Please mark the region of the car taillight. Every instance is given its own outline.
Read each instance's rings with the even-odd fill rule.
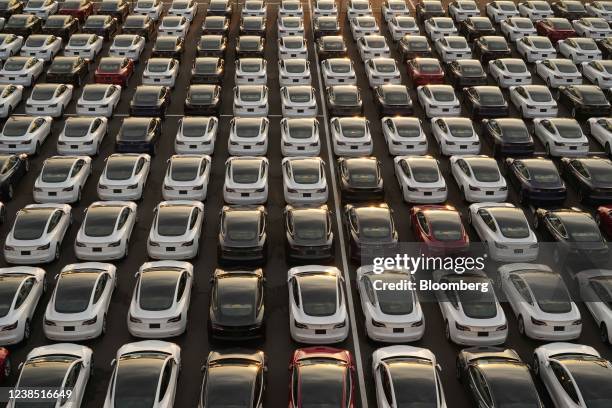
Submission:
[[[50,320],[46,319],[44,319],[44,325],[49,326],[56,326],[56,323]]]
[[[373,326],[378,327],[386,327],[384,323],[379,322],[373,319],[372,318],[371,322]]]
[[[455,326],[457,330],[464,331],[471,331],[471,329],[469,327],[458,324],[460,323],[455,322]]]
[[[184,243],[180,246],[186,247],[191,246],[194,244],[194,240],[190,240],[190,241]]]
[[[130,322],[135,323],[141,323],[143,322],[139,319],[130,314],[129,317]]]
[[[335,325],[334,324],[334,329],[342,328],[346,326],[346,320],[342,322]]]
[[[572,325],[580,325],[582,324],[582,320],[580,319],[577,320],[573,322],[572,321]]]
[[[81,324],[85,326],[89,325],[92,325],[96,323],[97,321],[97,316],[93,318],[85,321]]]
[[[496,331],[503,331],[507,329],[507,324],[503,324],[505,325],[498,326],[496,329]]]
[[[531,320],[532,324],[539,326],[545,326],[548,324],[545,322],[540,320],[534,319],[536,318],[531,317]]]
[[[167,320],[168,323],[172,323],[179,322],[181,319],[181,315],[178,315],[178,316],[171,318]]]
[[[42,246],[37,247],[36,249],[39,250],[46,250],[50,248],[50,243],[47,244]]]
[[[411,324],[411,327],[418,327],[422,326],[424,322],[423,319],[420,319],[420,320]]]
[[[16,329],[18,325],[18,321],[15,321],[15,322],[9,325],[2,327],[2,331],[8,331]]]
[[[109,247],[117,247],[121,245],[121,240],[114,242],[109,244]]]
[[[294,326],[297,328],[302,329],[306,329],[307,327],[307,325],[300,323],[296,321],[294,321]]]

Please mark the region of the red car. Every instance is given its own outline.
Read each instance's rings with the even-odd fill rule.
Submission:
[[[603,233],[607,235],[608,237],[612,237],[612,205],[604,205],[598,207],[595,216],[596,221]]]
[[[10,375],[11,371],[11,364],[9,356],[9,352],[6,348],[0,347],[0,384],[7,380]]]
[[[294,352],[290,366],[291,376],[289,408],[299,408],[308,406],[335,407],[344,407],[351,408],[355,407],[354,396],[354,364],[350,351],[329,347],[317,346],[299,349]]]
[[[437,205],[426,205],[422,206],[414,206],[410,211],[411,224],[417,242],[422,242],[422,250],[425,255],[432,254],[432,255],[451,254],[466,251],[469,245],[469,238],[462,222],[459,212],[453,206]]]
[[[96,83],[120,85],[126,87],[134,71],[134,63],[131,59],[123,57],[105,57],[100,60],[100,62],[94,74],[94,80]]]
[[[417,86],[429,84],[444,84],[444,72],[438,59],[434,58],[415,58],[407,61],[408,69],[408,74],[412,81],[415,87]]]
[[[67,0],[60,4],[58,14],[65,15],[70,15],[79,20],[80,24],[84,23],[88,16],[93,15],[94,9],[93,3],[89,0]]]
[[[576,37],[577,35],[570,21],[564,18],[546,18],[541,20],[536,23],[536,27],[538,35],[548,37],[554,45],[560,40],[572,37]]]

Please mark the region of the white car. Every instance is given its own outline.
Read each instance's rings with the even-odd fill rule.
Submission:
[[[0,133],[0,153],[23,153],[37,155],[40,153],[41,146],[51,133],[51,127],[53,120],[50,116],[10,116],[5,122]]]
[[[197,257],[199,252],[200,240],[204,218],[204,204],[199,201],[176,200],[172,201],[161,201],[156,208],[147,243],[147,254],[154,259],[169,259],[184,260]]]
[[[173,343],[155,340],[147,340],[123,345],[117,352],[116,358],[112,360],[113,371],[105,399],[104,408],[109,408],[129,404],[133,401],[151,401],[151,408],[171,408],[174,404],[178,378],[181,366],[180,347]],[[134,383],[139,384],[149,384],[151,387],[139,388],[133,387]]]
[[[249,84],[266,85],[267,81],[267,61],[262,58],[240,58],[235,61],[235,73],[234,80],[236,85],[245,85]]]
[[[0,59],[5,60],[10,57],[18,54],[23,44],[24,40],[23,36],[19,36],[12,34],[0,33]]]
[[[268,98],[268,87],[264,85],[239,85],[234,88],[233,111],[234,116],[267,116],[269,107]]]
[[[45,400],[45,404],[52,406],[81,407],[86,387],[92,374],[93,366],[92,356],[94,352],[88,347],[70,343],[59,343],[50,345],[33,348],[28,354],[25,361],[20,366],[20,372],[14,390],[24,392],[34,384],[54,384],[54,391]],[[5,407],[14,408],[23,405],[18,399],[11,399]]]
[[[185,17],[173,15],[169,15],[162,18],[161,22],[158,28],[158,35],[178,36],[179,37],[185,38],[189,29],[190,25],[190,21],[185,18]]]
[[[587,79],[593,84],[598,86],[603,89],[612,88],[612,60],[600,60],[598,61],[594,61],[584,62],[581,64],[582,72],[583,77]]]
[[[347,58],[328,58],[321,62],[321,75],[324,81],[325,87],[344,84],[345,85],[357,85],[356,75],[352,61]]]
[[[394,41],[398,41],[406,35],[420,35],[420,30],[414,17],[408,16],[396,16],[391,18],[388,22],[387,26],[390,33]]]
[[[268,151],[268,132],[270,129],[270,121],[265,117],[260,116],[256,118],[244,117],[236,117],[231,119],[229,127],[230,129],[229,137],[227,141],[227,145],[228,153],[232,156],[265,156]]]
[[[290,268],[288,272],[289,300],[289,323],[291,335],[295,342],[310,344],[328,344],[342,342],[348,337],[349,325],[344,288],[344,279],[340,270],[334,267],[328,266],[309,265]]]
[[[546,153],[550,156],[560,157],[571,156],[583,156],[588,154],[589,150],[589,143],[588,139],[584,134],[579,124],[575,119],[563,118],[537,118],[533,120],[534,128],[534,133],[544,146]]]
[[[13,56],[6,59],[0,71],[0,84],[8,84],[21,85],[29,87],[34,84],[43,71],[44,60],[33,57],[17,57]]]
[[[496,0],[486,4],[485,9],[486,14],[492,22],[496,24],[508,18],[512,17],[519,16],[519,12],[514,2],[505,0]]]
[[[136,275],[137,280],[133,294],[127,318],[128,330],[134,337],[149,338],[162,338],[178,336],[185,332],[188,322],[188,315],[193,283],[193,266],[190,262],[166,260],[143,263]]]
[[[28,266],[22,266],[20,267],[10,267],[0,268],[0,290],[3,294],[3,315],[0,319],[0,326],[2,329],[0,332],[0,344],[4,346],[15,344],[30,338],[31,334],[33,316],[39,301],[47,286],[45,276],[45,269]]]
[[[165,200],[192,200],[205,201],[207,196],[207,188],[209,180],[211,168],[211,160],[210,156],[198,154],[183,154],[181,155],[173,155],[168,160],[167,170],[164,179],[162,189],[162,195]]]
[[[513,42],[525,36],[533,35],[537,35],[537,31],[533,23],[530,19],[526,17],[521,17],[515,16],[504,20],[500,24],[500,29],[501,33],[505,36],[508,41]]]
[[[370,156],[373,152],[373,140],[370,132],[369,121],[363,117],[333,117],[330,122],[333,150],[336,155],[341,157],[362,156]]]
[[[278,55],[278,60],[303,59],[308,59],[308,53],[307,44],[305,38],[300,36],[288,36],[282,37],[277,39]]]
[[[456,22],[454,23],[459,23],[466,20],[467,18],[480,16],[480,11],[477,4],[474,0],[458,0],[451,2],[448,6],[448,13],[451,18]]]
[[[297,17],[304,18],[304,11],[301,2],[298,0],[281,0],[278,9],[278,14],[279,18],[289,16],[293,17]]]
[[[456,35],[451,35],[436,39],[434,42],[434,46],[438,54],[441,58],[443,62],[451,62],[460,59],[472,59],[472,52],[465,37]]]
[[[480,153],[481,144],[477,134],[474,129],[472,120],[466,117],[432,117],[431,122],[432,132],[440,150],[441,154],[449,156],[454,155],[471,155]]]
[[[440,284],[455,284],[459,282],[475,285],[481,285],[481,290],[476,289],[469,291],[454,289],[434,291],[443,317],[445,327],[444,331],[446,339],[459,345],[470,346],[487,346],[504,344],[508,334],[508,326],[505,314],[493,290],[493,283],[482,270],[470,270],[458,275],[454,270],[438,270],[433,273],[434,281]]]
[[[70,117],[65,120],[63,128],[58,138],[57,145],[57,152],[61,155],[87,155],[91,156],[99,153],[99,149],[102,141],[108,132],[108,119],[100,116],[90,117]]]
[[[116,267],[109,263],[90,262],[66,265],[57,276],[55,287],[47,306],[43,321],[43,330],[46,337],[51,340],[58,341],[79,341],[93,339],[105,334],[107,329],[107,315],[113,293],[116,286]]]
[[[532,83],[532,76],[524,60],[519,58],[501,58],[499,59],[491,60],[488,65],[489,69],[489,73],[501,88],[506,88],[518,85],[528,85]]]
[[[424,204],[439,203],[444,203],[447,199],[447,184],[440,170],[438,160],[428,155],[424,156],[396,156],[394,159],[394,168],[396,177],[404,200],[408,203],[420,203]]]
[[[563,57],[571,59],[576,64],[587,61],[594,60],[602,60],[602,53],[593,38],[587,38],[577,37],[558,41],[557,45],[559,52]]]
[[[95,59],[102,49],[104,40],[103,36],[98,36],[94,34],[73,34],[64,48],[63,53],[64,56],[78,56],[90,59],[91,60]]]
[[[540,61],[536,61],[536,72],[546,83],[551,88],[557,88],[560,86],[582,84],[583,80],[582,75],[573,61],[569,59],[559,58],[553,58]]]
[[[147,62],[145,69],[142,75],[142,85],[162,85],[170,87],[174,87],[179,71],[179,61],[173,58],[150,58]]]
[[[533,339],[548,341],[559,341],[575,339],[580,336],[582,325],[581,315],[577,306],[572,300],[561,275],[546,265],[527,263],[514,263],[501,266],[498,270],[502,290],[518,321],[518,329],[519,333]]]
[[[190,153],[197,154],[206,154],[211,155],[214,151],[215,143],[218,130],[218,118],[212,117],[193,116],[195,117],[186,116],[179,120],[178,128],[174,143],[174,148],[177,154],[186,154]]]
[[[370,59],[365,62],[365,72],[368,78],[369,83],[372,88],[386,84],[394,84],[401,85],[401,75],[394,58],[388,58],[378,57],[376,58]]]
[[[314,4],[314,8],[312,11],[312,15],[314,19],[321,16],[338,16],[338,8],[334,0],[316,0]]]
[[[470,202],[501,202],[506,201],[508,194],[508,185],[501,173],[496,159],[486,156],[454,155],[450,157],[451,172],[456,182],[465,201]]]
[[[282,160],[281,164],[283,176],[283,188],[285,201],[289,204],[295,205],[300,204],[324,204],[328,198],[328,188],[325,173],[325,163],[320,157],[287,157]]]
[[[577,34],[582,37],[595,38],[604,38],[609,37],[612,33],[612,29],[606,20],[602,18],[596,17],[586,17],[577,20],[573,20],[572,24]]]
[[[25,112],[29,115],[47,115],[53,117],[61,117],[72,99],[74,86],[69,84],[54,84],[42,83],[34,86],[29,98],[26,101]]]
[[[515,42],[516,46],[517,52],[526,62],[532,63],[540,60],[557,58],[557,52],[549,38],[542,36],[526,36],[519,39]]]
[[[381,124],[384,138],[390,154],[394,156],[401,155],[423,155],[427,153],[428,147],[428,143],[420,119],[413,117],[396,116],[392,117],[386,116],[381,119]]]
[[[284,86],[301,85],[311,85],[312,79],[310,64],[307,59],[299,58],[292,58],[290,59],[281,59],[278,63],[278,74],[279,84],[282,88]]]
[[[533,22],[547,18],[554,17],[554,13],[548,2],[544,0],[529,0],[518,3],[518,9],[520,16],[529,18]]]
[[[56,14],[59,8],[59,3],[54,0],[29,0],[23,9],[23,14],[30,14],[34,15],[43,20],[45,20],[51,15]]]
[[[91,173],[91,165],[92,159],[88,156],[52,156],[45,160],[39,174],[34,183],[33,192],[34,201],[38,203],[74,203],[80,201],[83,188]]]
[[[475,230],[489,257],[498,262],[533,262],[538,258],[539,247],[537,237],[531,228],[523,210],[510,203],[486,203],[475,203],[469,206],[468,217],[468,222]]]
[[[31,34],[25,41],[20,50],[19,55],[25,57],[32,57],[40,59],[46,62],[51,61],[60,51],[62,47],[62,39],[53,35],[41,34]]]
[[[317,118],[284,118],[280,120],[281,138],[281,151],[284,156],[317,156],[320,154],[321,146],[319,131],[319,124]]]
[[[6,238],[4,246],[4,255],[6,262],[16,264],[34,264],[47,263],[59,259],[62,241],[71,222],[71,207],[67,204],[29,204],[17,212],[13,226]]]
[[[364,62],[370,59],[380,57],[391,58],[391,52],[389,47],[384,36],[375,34],[373,35],[363,36],[357,40],[357,47],[362,61]]]
[[[24,88],[22,85],[12,85],[0,85],[0,118],[6,118],[10,116],[21,102],[23,96],[23,92]]]
[[[368,0],[348,0],[346,7],[346,14],[349,21],[354,18],[362,16],[369,16],[373,15],[372,8]]]
[[[369,15],[365,16],[356,17],[350,20],[350,28],[352,35],[353,40],[356,41],[362,37],[369,35],[381,35],[380,29],[378,25],[374,16]]]
[[[89,116],[102,116],[108,118],[112,117],[115,110],[120,101],[122,88],[118,85],[110,84],[88,84],[83,87],[83,91],[80,97],[77,101],[76,108],[76,112],[78,115]]]
[[[425,111],[427,117],[431,118],[437,116],[460,116],[461,112],[461,105],[451,85],[425,85],[417,87],[417,96],[419,102]]]
[[[401,290],[392,290],[388,288],[409,281],[416,282],[410,273],[402,270],[385,269],[382,273],[375,273],[373,265],[366,265],[358,268],[356,272],[359,297],[365,320],[366,333],[371,340],[389,343],[401,343],[417,341],[423,337],[425,330],[425,317],[420,305],[416,290],[405,289]]]
[[[299,85],[295,86],[285,86],[280,89],[281,99],[281,108],[283,117],[289,118],[292,117],[313,117],[317,115],[318,108],[316,92],[314,88],[308,85]]]
[[[267,158],[263,157],[256,157],[244,156],[242,157],[231,157],[226,160],[226,168],[223,192],[224,201],[230,204],[262,204],[266,202],[268,197],[268,173],[269,163]]]
[[[97,191],[98,197],[102,200],[139,200],[142,196],[145,184],[149,174],[151,158],[148,154],[113,154],[105,159],[106,163],[105,167],[100,177],[97,187]]]
[[[135,62],[139,60],[142,53],[145,47],[146,42],[144,37],[138,35],[128,34],[121,34],[115,36],[112,44],[107,55],[110,57],[126,57],[131,59]]]
[[[558,108],[557,101],[554,99],[549,87],[544,85],[526,85],[524,86],[512,86],[509,88],[510,92],[510,99],[517,109],[522,118],[551,117],[556,117],[558,113]]]
[[[585,8],[589,16],[604,18],[607,21],[612,21],[612,5],[609,1],[601,0],[597,0],[591,2],[585,3]]]
[[[579,272],[575,276],[579,289],[581,297],[596,323],[600,333],[601,340],[606,344],[610,344],[612,337],[612,315],[607,305],[607,295],[610,290],[610,282],[612,282],[612,270],[606,269],[592,269]]]
[[[194,19],[197,14],[198,10],[198,5],[195,0],[173,0],[168,10],[168,15],[172,16],[176,16],[183,17],[190,22]]]
[[[290,36],[303,37],[305,34],[305,30],[303,21],[303,17],[280,17],[277,22],[277,34],[279,38]]]
[[[590,135],[598,141],[604,149],[607,155],[612,155],[612,118],[589,118],[587,121]]]
[[[266,18],[267,10],[265,2],[262,0],[245,0],[245,1],[241,10],[241,17],[252,16],[257,17],[261,17]]]
[[[432,42],[436,40],[445,36],[453,36],[458,35],[458,31],[452,19],[448,17],[434,17],[427,19],[424,23],[424,29],[426,34]]]
[[[147,16],[157,23],[163,13],[164,6],[162,0],[138,0],[132,11],[134,14],[143,15]]]
[[[384,18],[387,23],[394,17],[401,16],[409,16],[411,12],[405,0],[385,0],[381,7],[381,12]]]

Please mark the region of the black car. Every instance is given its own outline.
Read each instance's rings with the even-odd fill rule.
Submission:
[[[226,51],[227,45],[227,38],[220,35],[205,35],[200,37],[197,46],[197,55],[200,56],[214,57],[225,58]]]
[[[551,3],[551,7],[556,17],[565,18],[570,21],[586,17],[588,17],[587,11],[582,1],[572,0],[559,0]]]
[[[99,5],[97,12],[97,14],[102,15],[109,15],[117,19],[120,24],[124,22],[130,12],[130,6],[127,0],[103,0]]]
[[[611,112],[611,106],[604,93],[598,86],[592,85],[572,85],[568,86],[559,86],[559,101],[563,103],[568,107],[573,118],[602,117],[610,116]]]
[[[161,134],[162,122],[160,118],[144,117],[129,117],[124,119],[121,127],[116,137],[115,146],[116,153],[147,153],[155,155]]]
[[[199,57],[195,59],[191,72],[190,84],[221,84],[224,76],[224,60],[217,57]]]
[[[434,17],[445,17],[446,13],[440,1],[436,0],[423,0],[416,4],[416,18],[419,23],[423,24],[425,20]]]
[[[205,17],[205,18],[202,24],[202,35],[220,35],[227,36],[229,29],[229,21],[226,17],[220,16],[215,16],[213,15]]]
[[[358,87],[354,85],[335,85],[326,88],[326,102],[329,113],[333,116],[361,116],[363,113],[363,105],[361,96]]]
[[[457,357],[456,372],[458,380],[466,384],[475,407],[490,408],[510,406],[518,406],[534,408],[544,408],[533,379],[529,365],[522,361],[520,357],[514,350],[486,346],[462,349]],[[479,390],[487,390],[486,394]]]
[[[285,224],[285,253],[288,259],[292,261],[329,260],[334,256],[334,243],[333,238],[331,214],[326,205],[318,207],[295,207],[287,205],[284,212]]]
[[[346,230],[349,241],[349,258],[356,261],[361,261],[364,257],[368,258],[384,252],[382,251],[392,251],[397,247],[398,239],[398,235],[393,218],[393,212],[386,204],[382,204],[358,206],[347,204],[344,208],[344,213]]]
[[[248,340],[265,337],[264,311],[264,278],[262,269],[250,270],[227,270],[217,269],[213,272],[208,322],[209,340]]]
[[[19,0],[0,0],[0,17],[8,19],[13,15],[22,13],[24,7],[24,3]]]
[[[130,103],[130,116],[157,116],[164,118],[171,100],[171,92],[170,88],[164,86],[150,85],[141,85],[136,88]]]
[[[488,17],[468,17],[467,19],[461,22],[458,28],[459,34],[465,36],[468,42],[471,42],[478,38],[482,36],[495,35],[496,31],[491,21]]]
[[[589,157],[591,158],[562,158],[560,171],[564,177],[565,181],[574,186],[580,202],[588,201],[586,200],[607,203],[612,202],[612,161],[606,158]]]
[[[267,254],[266,213],[264,206],[250,207],[236,207],[224,206],[221,211],[219,223],[220,227],[218,239],[218,257],[220,262],[229,263],[236,262],[245,263],[266,264]]]
[[[384,199],[384,189],[380,162],[375,157],[358,157],[354,158],[339,158],[337,162],[337,170],[342,200],[350,202],[359,201],[375,201]]]
[[[89,33],[98,35],[104,37],[105,40],[108,40],[115,36],[118,32],[119,26],[116,18],[108,15],[92,15],[87,18],[82,28],[82,33]]]
[[[480,60],[482,64],[488,64],[489,61],[501,58],[510,58],[512,54],[511,50],[506,40],[503,36],[490,36],[488,35],[477,38],[474,42],[473,47],[473,57]]]
[[[208,85],[190,85],[188,90],[184,107],[184,113],[188,115],[217,115],[220,109],[221,93],[221,87],[218,85]]]
[[[148,41],[153,39],[157,33],[155,23],[149,16],[143,15],[132,14],[128,15],[123,24],[122,29],[122,34],[130,34],[139,35],[143,37]]]
[[[184,52],[184,38],[174,35],[162,35],[158,36],[153,47],[151,57],[172,58],[180,60]]]
[[[16,186],[29,170],[29,162],[26,154],[0,154],[0,193],[5,200],[12,200],[14,196]]]
[[[602,53],[602,58],[605,59],[612,59],[612,37],[608,36],[607,38],[595,40],[598,46]]]
[[[409,60],[420,57],[433,57],[432,50],[426,37],[418,35],[406,35],[398,42],[398,50],[403,60]]]
[[[544,242],[552,242],[556,243],[553,250],[553,259],[558,264],[568,263],[573,264],[596,264],[608,260],[609,250],[608,245],[595,220],[589,213],[574,208],[568,209],[555,209],[551,210],[541,208],[536,211],[534,218],[534,230],[540,229],[544,232],[545,238]]]
[[[500,88],[495,86],[482,85],[484,86],[477,86],[464,88],[463,93],[464,100],[463,102],[465,107],[473,118],[482,117],[494,118],[497,117],[505,117],[509,116],[509,107]]]
[[[232,3],[228,0],[211,0],[208,5],[206,13],[209,15],[213,15],[230,17],[232,14]]]
[[[323,36],[331,36],[341,35],[341,29],[337,17],[333,16],[321,16],[314,19],[313,24],[314,35],[315,39],[319,38]]]
[[[254,16],[246,16],[242,18],[240,25],[240,35],[254,35],[261,36],[265,35],[266,29],[266,21],[264,17]]]
[[[408,87],[404,85],[392,84],[384,84],[376,87],[374,91],[374,101],[380,115],[413,115],[413,106],[411,98],[408,91]]]
[[[52,83],[69,83],[79,87],[85,82],[90,70],[90,61],[82,57],[61,57],[55,57],[48,68],[46,76],[46,81]]]
[[[552,161],[543,157],[521,159],[507,158],[505,162],[507,170],[507,179],[518,191],[518,199],[521,204],[530,203],[542,203],[552,205],[557,204],[561,204],[565,201],[567,193],[565,183],[561,178],[558,169]]]
[[[504,155],[532,156],[535,150],[535,143],[526,125],[523,120],[514,118],[500,118],[496,119],[482,119],[482,134],[484,138],[489,140],[493,145],[493,155]]]
[[[32,34],[37,34],[41,32],[42,28],[42,20],[34,15],[24,14],[14,14],[9,18],[4,27],[2,31],[3,33],[19,35],[25,37],[27,37]]]
[[[265,357],[263,351],[253,352],[246,352],[242,350],[226,350],[222,352],[216,351],[209,352],[206,365],[202,367],[203,375],[199,406],[204,407],[218,406],[225,407],[237,407],[241,406],[252,407],[258,407],[263,406],[263,398],[265,387],[265,374],[266,368]],[[231,309],[231,313],[235,314],[236,310]]]
[[[347,52],[347,48],[342,36],[332,35],[328,35],[320,37],[316,41],[316,48],[319,60],[323,60],[329,58],[343,58],[348,56]]]
[[[251,57],[263,58],[264,54],[265,38],[258,36],[247,35],[245,36],[239,36],[236,46],[235,50],[238,58]]]
[[[66,43],[70,36],[75,33],[79,31],[79,23],[77,19],[72,16],[68,15],[52,15],[47,18],[44,25],[43,24],[42,33],[45,34],[56,35],[54,36],[61,37]]]
[[[452,85],[458,88],[469,86],[487,85],[487,75],[479,61],[474,59],[463,59],[450,62],[446,68],[446,75]]]

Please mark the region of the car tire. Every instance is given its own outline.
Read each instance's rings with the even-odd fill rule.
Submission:
[[[56,261],[59,260],[60,256],[60,245],[58,245],[60,244],[56,245],[55,250],[54,260]]]
[[[40,150],[41,146],[40,147],[40,142],[36,142],[35,148],[34,155],[38,156],[40,154]]]
[[[27,319],[24,325],[24,331],[23,340],[27,340],[30,338],[31,334],[31,328],[30,321],[31,320]]]
[[[46,276],[43,280],[42,288],[42,292],[43,294],[47,292],[48,288],[48,284]]]
[[[77,194],[76,203],[80,203],[82,199],[82,190],[83,189],[79,188]]]
[[[0,224],[4,224],[6,220],[6,208],[4,207],[3,206],[1,211],[0,209]]]
[[[9,183],[6,191],[6,195],[9,200],[12,200],[14,197],[14,187],[12,183]]]
[[[577,112],[575,107],[572,107],[571,112],[571,117],[575,119],[576,119],[577,115]]]
[[[12,370],[11,361],[9,357],[6,357],[4,364],[3,370],[2,371],[3,375],[3,379],[6,380],[10,375]]]
[[[447,341],[451,342],[450,327],[448,321],[445,321],[445,327],[444,331],[445,337]]]
[[[536,377],[539,376],[540,367],[539,366],[539,359],[536,354],[534,354],[532,366],[534,374]]]
[[[467,222],[470,226],[471,225],[473,220],[472,219],[472,215],[471,211],[468,210],[467,217]]]
[[[602,323],[600,327],[600,337],[603,343],[608,344],[610,344],[608,333],[608,330],[605,323]]]
[[[551,152],[550,145],[551,144],[547,143],[545,145],[545,151],[547,155],[547,156],[551,156]]]
[[[525,334],[525,326],[523,317],[520,315],[518,318],[518,325],[517,323],[519,333],[524,336]]]
[[[127,241],[126,244],[123,256],[123,258],[127,258],[129,254],[129,241]]]
[[[612,155],[612,150],[611,146],[609,142],[608,141],[605,145],[604,149],[606,153],[608,156]]]

